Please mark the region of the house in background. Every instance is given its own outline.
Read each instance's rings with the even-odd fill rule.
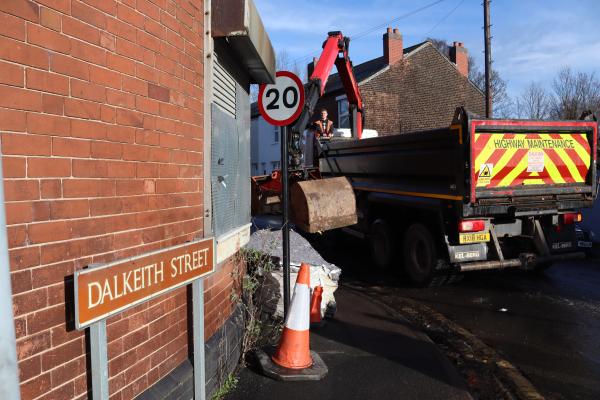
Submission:
[[[280,169],[281,152],[280,141],[280,127],[269,124],[260,114],[257,103],[253,103],[251,107],[251,173],[253,176],[270,174],[274,169]]]
[[[461,42],[454,42],[449,51],[450,58],[444,55],[428,40],[404,49],[402,36],[398,29],[388,28],[382,39],[383,55],[379,57],[354,66],[354,72],[362,94],[365,112],[365,129],[374,129],[380,135],[395,134],[446,127],[450,124],[457,107],[463,106],[469,111],[482,116],[485,112],[485,97],[483,92],[468,79],[468,51]],[[275,128],[266,123],[259,114],[257,109],[253,107],[251,136],[252,146],[252,173],[270,173],[274,164],[279,161],[279,145],[274,143]],[[332,74],[328,80],[324,95],[317,104],[316,109],[326,108],[336,128],[350,128],[350,114],[344,89],[338,74]],[[309,77],[312,73],[314,67],[314,61],[307,66]]]
[[[468,51],[461,42],[454,42],[450,49],[450,58],[444,55],[428,40],[404,49],[402,36],[398,29],[388,28],[383,37],[383,56],[374,59],[355,66],[354,70],[363,98],[365,113],[365,128],[377,130],[379,135],[394,134],[425,130],[449,126],[457,106],[463,106],[473,113],[483,115],[485,111],[485,95],[468,78]],[[336,73],[329,78],[324,95],[317,104],[317,108],[327,108],[336,128],[350,128],[348,104],[342,83]],[[309,77],[314,67],[314,61],[307,66]]]

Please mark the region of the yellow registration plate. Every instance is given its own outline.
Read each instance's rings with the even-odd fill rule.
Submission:
[[[489,232],[485,232],[487,233],[460,233],[459,236],[459,240],[460,244],[466,244],[473,243],[486,242],[490,241],[490,236]]]

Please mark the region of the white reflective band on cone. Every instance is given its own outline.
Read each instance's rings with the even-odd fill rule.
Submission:
[[[295,284],[294,293],[292,298],[291,305],[286,321],[285,325],[287,328],[299,331],[308,330],[310,327],[310,289],[308,285],[304,284]]]

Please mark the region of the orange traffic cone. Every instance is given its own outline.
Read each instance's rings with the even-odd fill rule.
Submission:
[[[313,291],[311,300],[310,315],[310,324],[317,323],[321,323],[321,305],[323,289],[322,286],[316,286]]]
[[[297,278],[292,299],[278,348],[272,358],[273,362],[283,367],[291,369],[302,369],[310,367],[313,363],[309,348],[309,340],[310,314],[309,310],[310,296],[310,267],[306,264],[302,262]]]

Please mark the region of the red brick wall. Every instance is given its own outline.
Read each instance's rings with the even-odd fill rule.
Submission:
[[[482,115],[484,111],[484,95],[444,56],[429,43],[419,50],[360,87],[366,112],[365,128],[377,130],[380,135],[420,131],[450,126],[456,107],[463,106],[469,111]]]
[[[203,236],[203,7],[202,0],[1,0],[0,5],[0,121],[14,307],[22,398],[85,398],[88,393],[84,334],[73,329],[71,318],[73,296],[69,276],[87,264],[124,258]],[[186,289],[180,289],[108,320],[110,399],[131,399],[161,378],[188,356]],[[206,285],[207,339],[217,328],[221,319],[230,311],[228,284],[230,267],[225,267]]]
[[[458,70],[463,76],[468,77],[469,70],[468,61],[468,52],[463,43],[461,42],[454,42],[453,45],[449,50],[450,60],[455,63]]]
[[[383,54],[387,64],[391,65],[395,64],[403,59],[403,38],[401,34],[397,28],[387,28],[387,32],[384,34],[383,41]]]

